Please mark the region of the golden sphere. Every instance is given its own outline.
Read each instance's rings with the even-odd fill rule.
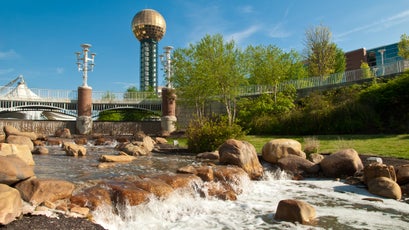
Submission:
[[[166,23],[162,15],[156,11],[151,9],[146,9],[137,13],[134,17],[131,24],[133,32],[136,38],[140,41],[147,39],[152,39],[158,41],[162,39],[165,34],[166,30]]]

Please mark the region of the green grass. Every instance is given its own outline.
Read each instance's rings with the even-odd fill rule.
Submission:
[[[400,135],[322,135],[299,137],[301,136],[286,136],[282,137],[272,136],[253,136],[249,135],[245,137],[245,140],[253,144],[258,152],[260,153],[263,145],[272,139],[279,138],[290,138],[299,141],[304,146],[304,139],[308,137],[316,139],[319,143],[319,153],[333,153],[344,148],[353,148],[360,154],[392,157],[409,159],[409,134],[402,134]]]
[[[402,134],[400,135],[327,135],[305,136],[264,136],[246,135],[243,139],[253,144],[259,154],[264,144],[273,139],[280,138],[288,138],[296,140],[300,142],[304,148],[306,138],[315,139],[319,144],[319,153],[333,153],[344,148],[353,148],[360,154],[382,156],[409,159],[409,134]],[[187,147],[186,138],[178,138],[179,145],[183,147]],[[168,139],[169,143],[173,143],[173,139]]]

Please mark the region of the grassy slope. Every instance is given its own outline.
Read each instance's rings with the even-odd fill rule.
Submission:
[[[409,159],[409,134],[403,134],[401,135],[327,135],[309,136],[309,138],[315,138],[319,143],[319,153],[332,153],[344,148],[353,148],[360,154],[384,156]],[[260,153],[263,145],[270,140],[276,138],[289,138],[294,139],[305,145],[304,137],[284,137],[262,136],[246,136],[244,139],[254,145],[258,153]]]

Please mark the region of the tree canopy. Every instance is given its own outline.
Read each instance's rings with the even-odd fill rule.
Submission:
[[[409,36],[405,34],[402,34],[400,38],[400,42],[398,44],[398,55],[405,59],[409,59]]]

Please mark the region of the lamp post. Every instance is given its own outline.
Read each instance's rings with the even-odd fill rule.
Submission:
[[[82,48],[83,54],[81,57],[81,52],[76,52],[77,60],[76,65],[77,63],[78,71],[83,71],[83,83],[82,87],[88,87],[87,83],[88,71],[93,71],[94,65],[94,61],[96,54],[94,53],[90,53],[91,57],[88,56],[89,48],[92,46],[89,44],[82,44],[81,46]]]
[[[384,66],[384,52],[387,50],[385,49],[381,49],[377,51],[381,54],[381,58],[382,72],[382,76],[383,76],[385,71]]]
[[[83,71],[83,79],[82,86],[78,87],[77,113],[78,117],[77,116],[76,127],[79,134],[88,134],[92,132],[92,128],[93,124],[92,119],[92,88],[87,85],[88,71],[93,71],[94,65],[94,60],[96,55],[95,53],[91,53],[89,58],[89,48],[92,46],[89,44],[82,44],[82,56],[80,52],[76,52],[77,62],[78,71]]]
[[[171,46],[167,46],[163,48],[165,50],[164,54],[161,54],[160,56],[160,60],[162,64],[164,67],[165,74],[166,86],[168,88],[172,88],[171,81],[172,76],[173,72],[171,56],[171,50],[174,48]]]

